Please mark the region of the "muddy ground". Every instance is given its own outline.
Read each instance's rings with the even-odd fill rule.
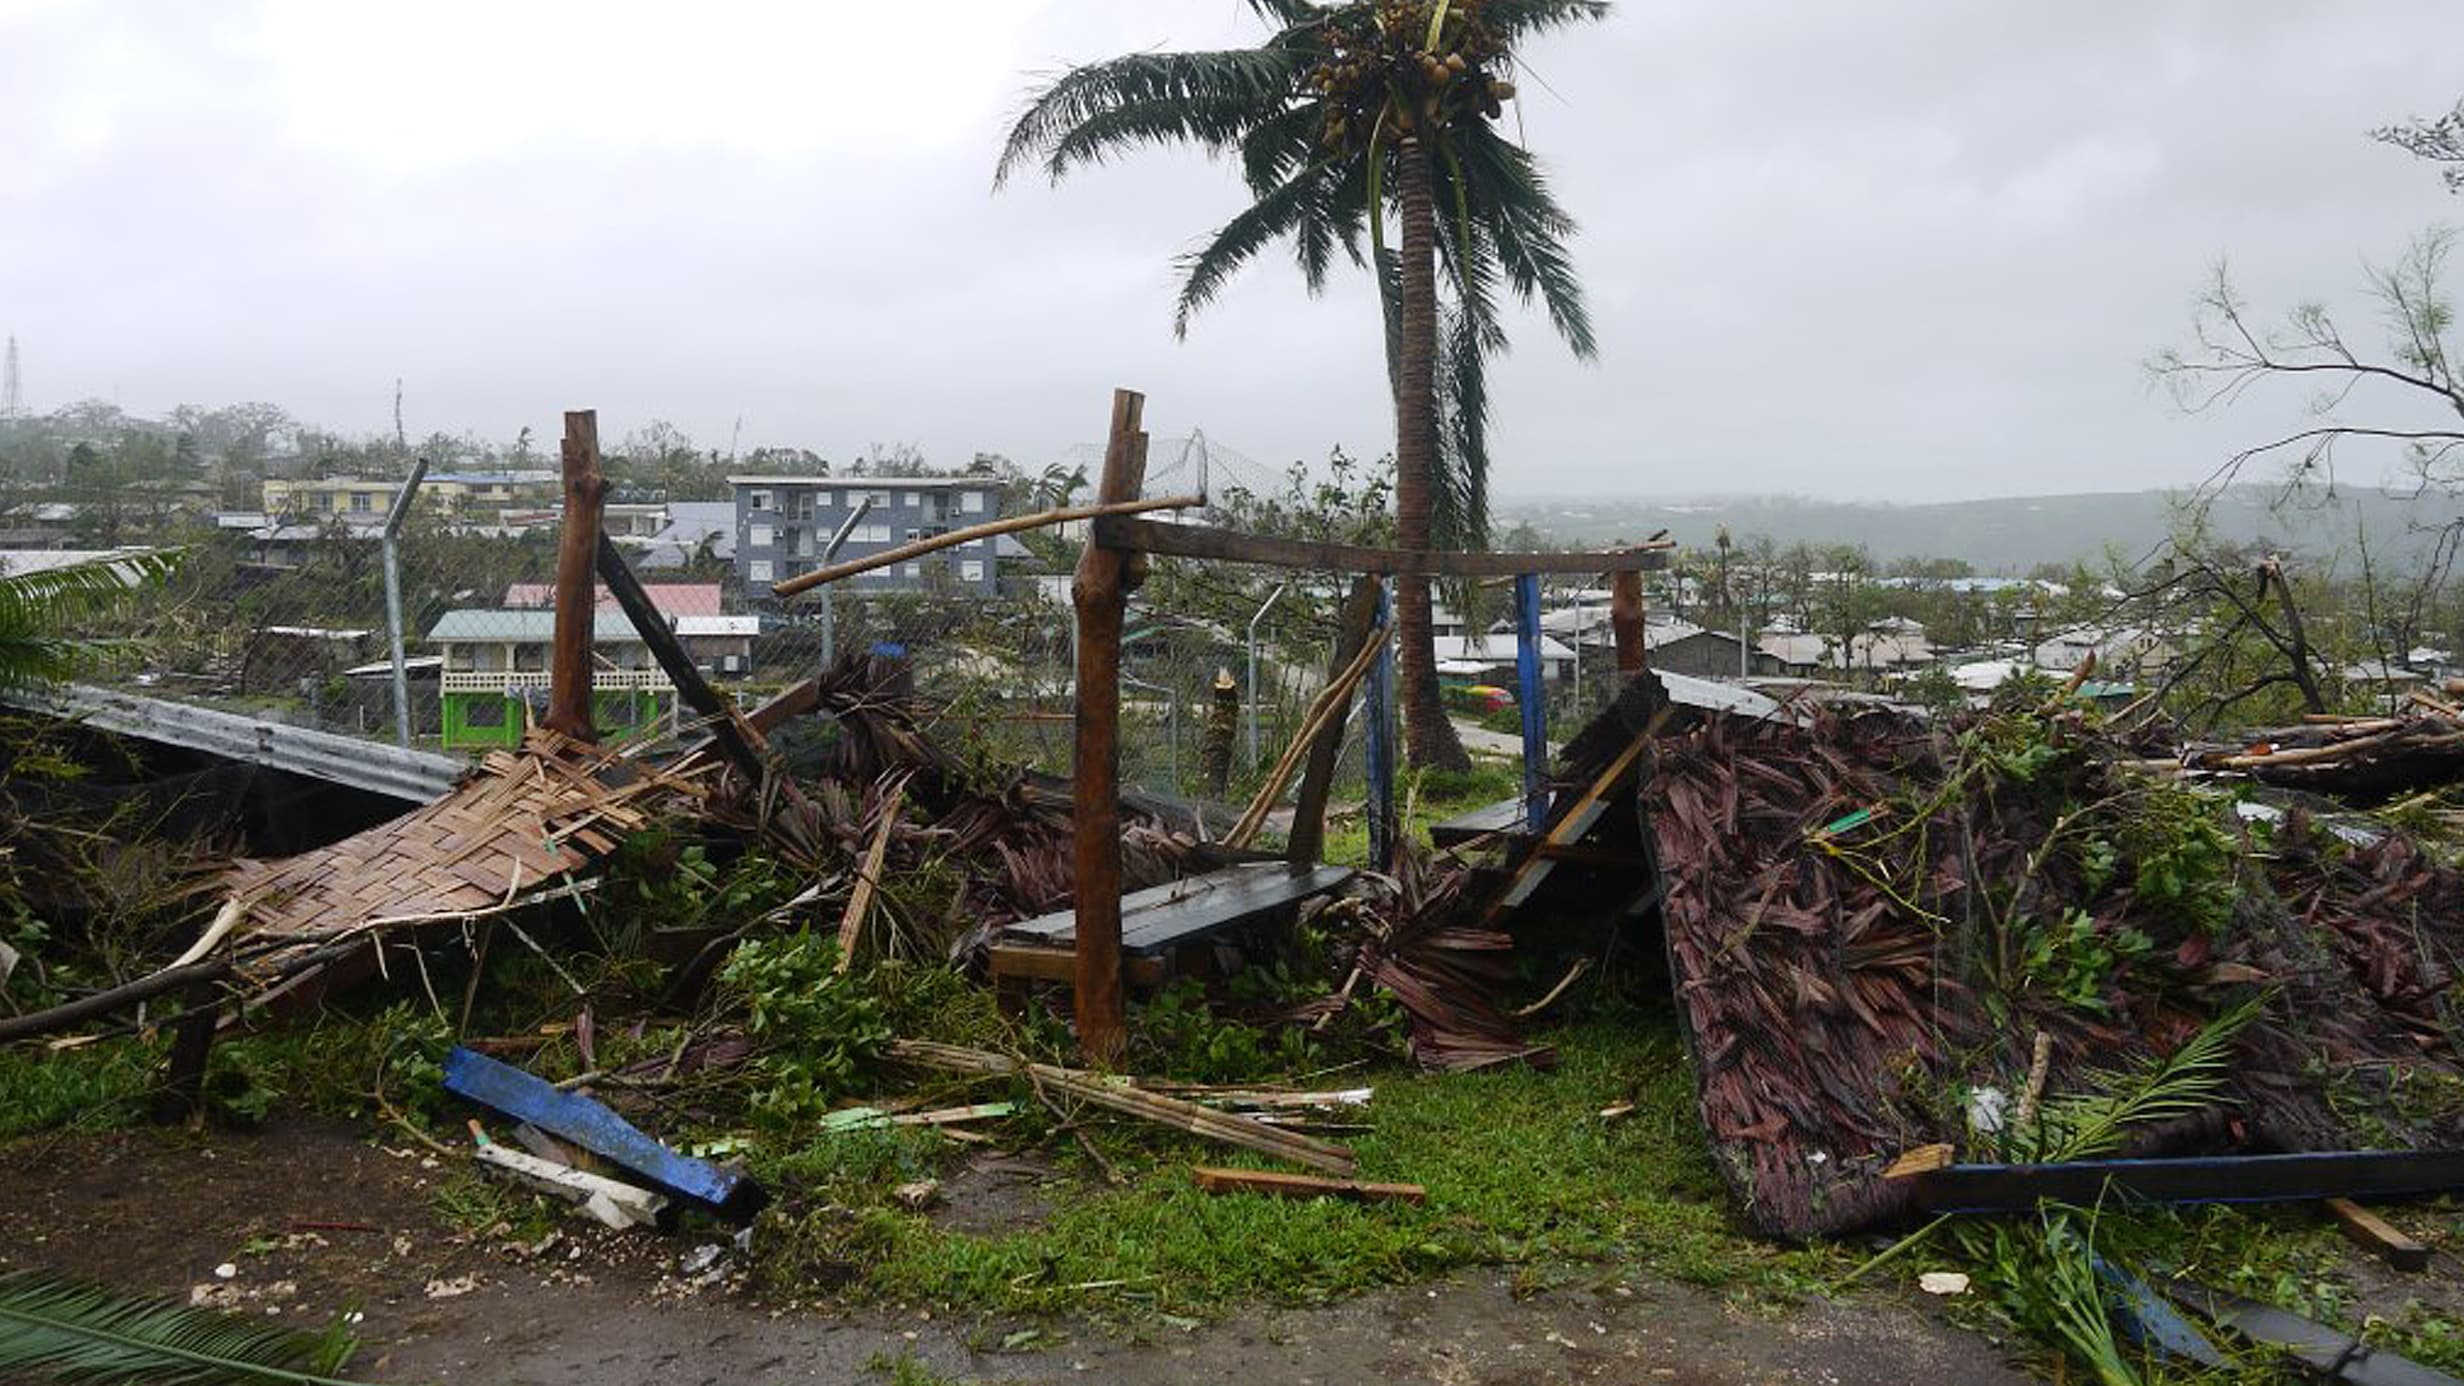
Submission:
[[[435,1207],[448,1160],[412,1145],[373,1144],[359,1128],[294,1124],[257,1134],[136,1132],[28,1140],[0,1154],[12,1195],[0,1209],[0,1266],[32,1266],[316,1327],[350,1301],[365,1315],[353,1374],[381,1381],[688,1386],[705,1383],[886,1381],[879,1364],[906,1355],[956,1380],[1151,1383],[1238,1379],[1244,1386],[1368,1382],[1519,1386],[1523,1383],[1989,1383],[2022,1381],[1990,1344],[1911,1308],[1809,1304],[1778,1318],[1741,1312],[1703,1291],[1590,1266],[1570,1285],[1521,1297],[1507,1272],[1486,1273],[1315,1309],[1261,1308],[1198,1327],[961,1319],[921,1311],[774,1309],[745,1297],[724,1254],[703,1269],[713,1238],[606,1232],[569,1220],[544,1245],[458,1231]],[[956,1180],[948,1217],[992,1217],[1036,1204],[1015,1195],[1031,1166],[990,1165],[979,1202]]]

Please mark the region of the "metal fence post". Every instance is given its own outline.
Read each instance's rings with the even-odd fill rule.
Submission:
[[[416,459],[386,516],[381,533],[381,552],[390,650],[392,695],[398,746],[407,749],[412,745],[413,735],[409,700],[398,557],[398,534],[428,467],[427,458]]]
[[[872,496],[868,493],[861,497],[824,547],[817,561],[820,567],[831,563],[856,526],[872,506]],[[833,585],[824,585],[821,596],[821,665],[826,668],[834,662],[834,612]]]
[[[1279,582],[1248,623],[1246,648],[1247,664],[1246,751],[1249,770],[1253,773],[1257,770],[1260,759],[1259,741],[1258,626],[1289,585]]]

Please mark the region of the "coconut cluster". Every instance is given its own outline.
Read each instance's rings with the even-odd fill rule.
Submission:
[[[1304,79],[1323,99],[1325,113],[1321,141],[1332,150],[1365,145],[1383,118],[1390,138],[1436,132],[1457,119],[1497,119],[1516,89],[1496,73],[1506,53],[1502,37],[1483,19],[1480,0],[1377,0],[1376,4],[1351,7],[1329,23],[1327,55]],[[1435,45],[1428,44],[1432,18],[1442,2],[1445,10]]]

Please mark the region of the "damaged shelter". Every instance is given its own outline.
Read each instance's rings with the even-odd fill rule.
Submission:
[[[1221,1105],[1103,1076],[1123,1058],[1128,995],[1216,967],[1231,942],[1305,925],[1329,942],[1334,986],[1278,1023],[1321,1029],[1372,992],[1393,999],[1417,1064],[1450,1071],[1552,1060],[1532,1022],[1598,972],[1662,981],[1691,1062],[1703,1134],[1747,1221],[1791,1240],[1906,1224],[1918,1213],[2033,1209],[2042,1198],[2304,1199],[2464,1188],[2464,1055],[2453,1038],[2464,872],[2390,822],[2352,810],[2453,781],[2464,715],[2424,694],[2401,716],[2322,720],[2226,744],[2180,744],[2151,724],[2123,733],[2066,695],[1939,717],[1891,706],[1813,707],[1645,667],[1640,574],[1665,562],[1665,543],[1580,554],[1412,554],[1153,520],[1203,497],[1144,498],[1141,398],[1121,391],[1095,502],[933,536],[778,584],[781,598],[925,551],[1041,524],[1091,522],[1075,579],[1075,753],[1069,778],[966,760],[941,743],[897,659],[847,656],[750,709],[714,691],[596,523],[595,420],[570,415],[550,704],[543,720],[433,803],[322,848],[230,868],[212,925],[155,974],[0,1024],[0,1039],[57,1032],[161,996],[182,1000],[169,1089],[193,1103],[217,1029],[400,968],[427,984],[424,945],[550,952],[524,923],[549,907],[586,912],[609,863],[666,824],[725,832],[786,862],[803,888],[754,918],[699,922],[643,944],[665,970],[665,1003],[688,1003],[752,933],[788,924],[834,937],[836,965],[932,949],[1026,1012],[1066,986],[1082,1068],[898,1037],[882,1053],[917,1071],[1011,1081],[1304,1167],[1286,1191],[1397,1198],[1408,1185],[1360,1185],[1351,1149]],[[1125,598],[1154,556],[1338,573],[1352,579],[1321,689],[1292,740],[1229,829],[1186,806],[1123,791],[1118,752]],[[1410,840],[1395,806],[1392,579],[1504,579],[1514,587],[1525,772],[1517,798]],[[537,1151],[486,1157],[614,1219],[652,1217],[651,1194],[739,1214],[760,1199],[624,1122],[471,1046],[447,1062],[447,1089],[639,1176],[632,1193],[593,1185]],[[1548,764],[1537,577],[1546,572],[1609,575],[1622,692]],[[678,692],[696,736],[660,755],[597,744],[587,653],[601,583]],[[1368,771],[1366,868],[1322,862],[1332,777],[1358,702]],[[750,1030],[692,1036],[667,1057],[582,1075],[605,1089],[760,1062]],[[1207,1188],[1254,1188],[1276,1176],[1218,1169]],[[823,1121],[943,1120],[862,1107]],[[1294,801],[1282,847],[1260,845],[1286,794]],[[966,1103],[951,1126],[1007,1105]]]

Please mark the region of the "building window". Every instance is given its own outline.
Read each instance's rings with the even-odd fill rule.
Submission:
[[[753,560],[748,563],[747,573],[748,581],[766,583],[773,580],[773,563],[768,560]]]
[[[914,491],[909,491],[904,494],[904,504],[910,507],[920,507],[924,501],[921,493]]]
[[[973,514],[983,513],[985,506],[985,494],[980,491],[967,491],[960,494],[960,508],[962,513]]]
[[[979,560],[963,560],[960,565],[960,575],[963,580],[969,582],[981,582],[984,577],[984,564]]]
[[[749,526],[747,541],[750,547],[761,548],[770,547],[774,541],[773,526],[757,523]]]
[[[349,498],[350,510],[355,513],[366,513],[372,510],[372,497],[370,493],[364,492],[351,492]]]
[[[834,507],[836,503],[834,491],[822,490],[814,493],[814,503],[816,507],[825,509]]]
[[[851,537],[854,541],[870,543],[887,543],[891,541],[892,531],[888,524],[865,524],[857,527]]]
[[[904,565],[904,575],[913,578],[921,576],[921,568],[919,563],[910,562]]]
[[[880,507],[889,507],[892,503],[892,493],[888,491],[878,491],[870,493],[873,505]]]
[[[767,489],[755,489],[750,492],[748,500],[749,508],[765,512],[773,508],[773,493]]]

